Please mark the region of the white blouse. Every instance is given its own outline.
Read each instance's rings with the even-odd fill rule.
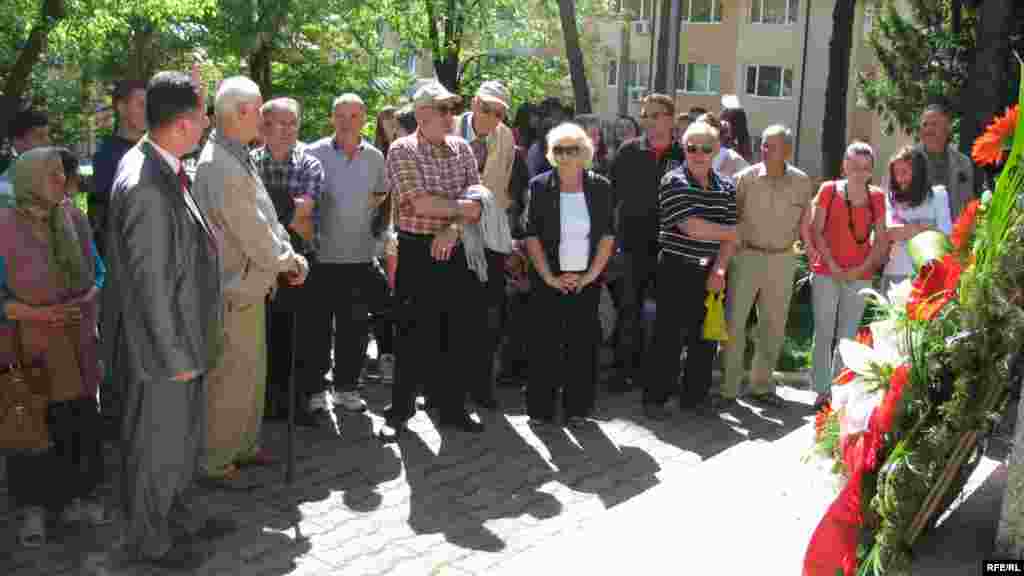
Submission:
[[[562,272],[583,272],[588,269],[590,258],[590,218],[585,196],[582,192],[570,193],[561,192],[560,197],[560,222],[561,232],[559,248],[559,267]]]
[[[944,186],[936,186],[931,189],[931,193],[919,206],[910,206],[901,202],[892,202],[890,195],[886,193],[886,226],[894,226],[912,224],[928,224],[945,234],[950,235],[953,227],[949,210],[948,193]],[[907,250],[906,241],[891,242],[889,259],[882,274],[888,276],[909,276],[913,274],[913,266],[912,261]]]

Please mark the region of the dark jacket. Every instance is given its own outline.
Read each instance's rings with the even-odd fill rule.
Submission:
[[[658,162],[646,137],[639,137],[623,142],[614,158],[610,170],[610,177],[614,191],[615,207],[619,211],[620,233],[620,244],[625,252],[650,252],[652,256],[657,253],[657,240],[659,227],[658,212],[658,192],[662,176],[683,163],[685,159],[682,147],[675,141]]]
[[[529,182],[529,203],[526,216],[525,238],[535,237],[539,239],[547,259],[548,266],[553,274],[559,274],[559,251],[561,228],[560,197],[560,186],[557,169],[540,174]],[[590,217],[590,263],[597,254],[597,245],[603,238],[615,236],[611,185],[607,179],[590,170],[585,170],[583,181],[583,190]]]
[[[143,141],[125,155],[112,188],[107,235],[108,278],[102,304],[105,364],[118,382],[115,387],[123,391],[141,381],[166,381],[183,372],[207,372],[216,365],[222,348],[223,324],[223,300],[220,253],[210,237],[215,233],[206,217],[195,204],[187,205],[179,178],[149,142]]]

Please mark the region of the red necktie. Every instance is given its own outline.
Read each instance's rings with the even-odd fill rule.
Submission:
[[[182,164],[179,169],[178,173],[178,177],[181,184],[185,192],[188,192],[190,189],[190,182]]]

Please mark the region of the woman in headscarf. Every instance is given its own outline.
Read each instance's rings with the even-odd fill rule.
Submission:
[[[65,173],[58,149],[44,146],[22,154],[15,165],[14,207],[0,211],[0,367],[13,365],[17,349],[22,350],[21,362],[44,370],[52,389],[47,415],[51,444],[47,451],[8,457],[7,472],[9,495],[23,522],[17,538],[26,547],[41,547],[46,541],[46,513],[62,513],[64,522],[87,521],[97,526],[110,520],[95,493],[103,478],[101,429],[96,400],[99,371],[96,336],[96,303],[105,273],[97,253],[87,218],[65,198]]]

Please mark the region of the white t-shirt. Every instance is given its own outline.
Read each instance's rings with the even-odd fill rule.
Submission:
[[[560,222],[561,232],[559,248],[559,267],[562,272],[582,272],[588,270],[590,257],[590,218],[585,196],[582,192],[572,193],[561,192],[560,197]]]
[[[892,202],[890,195],[886,193],[886,226],[896,226],[910,224],[929,224],[948,236],[952,231],[952,223],[949,210],[948,193],[944,186],[935,186],[928,197],[919,206],[912,206],[899,202]],[[889,259],[883,272],[887,276],[909,276],[913,274],[913,263],[907,250],[906,241],[891,242]]]

